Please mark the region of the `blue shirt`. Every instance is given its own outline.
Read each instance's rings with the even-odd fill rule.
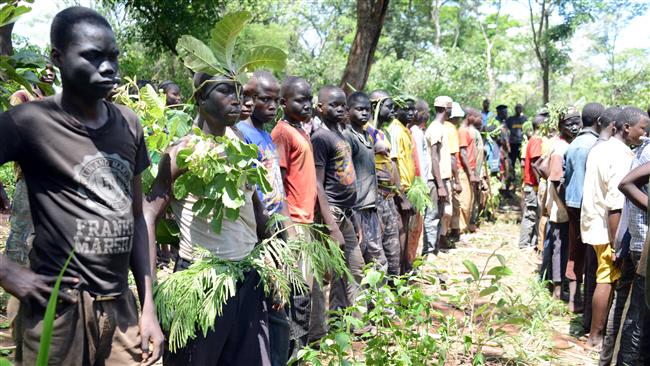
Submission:
[[[586,167],[586,163],[589,152],[598,139],[598,135],[594,132],[590,130],[583,130],[578,135],[570,144],[565,154],[564,161],[564,172],[565,202],[567,207],[576,208],[581,208]]]
[[[492,138],[488,138],[485,142],[484,148],[486,152],[487,161],[490,173],[500,173],[500,149],[498,145]]]
[[[278,156],[270,134],[266,131],[257,129],[249,121],[241,121],[235,126],[241,131],[244,136],[246,143],[255,144],[258,148],[258,159],[266,169],[267,173],[267,178],[272,188],[271,192],[264,194],[258,185],[257,189],[258,195],[270,215],[279,212],[282,206],[285,196]]]
[[[483,128],[487,127],[489,119],[492,115],[492,113],[490,112],[481,111],[482,117],[482,124]]]

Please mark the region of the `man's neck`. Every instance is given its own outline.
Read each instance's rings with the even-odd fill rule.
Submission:
[[[617,133],[611,137],[609,138],[615,138],[620,141],[626,145],[629,145],[626,142],[624,137],[622,133]]]
[[[199,124],[200,126],[202,122],[202,131],[207,134],[210,134],[216,136],[221,136],[225,135],[226,127],[224,124],[219,124],[216,126],[211,126],[206,119],[199,115]]]
[[[447,119],[446,117],[446,113],[437,113],[434,119],[434,121],[437,121],[441,123],[445,123],[443,122]]]
[[[363,128],[363,126],[358,125],[354,123],[350,123],[351,128],[355,131],[362,134],[365,132]]]
[[[322,119],[323,123],[329,130],[336,131],[338,130],[338,123],[324,119]]]
[[[588,127],[583,127],[581,132],[591,132],[596,135],[599,135],[598,131],[592,126],[586,126]]]
[[[263,128],[264,122],[260,121],[253,116],[251,116],[249,120],[244,122],[250,124],[254,127],[259,130],[263,130]]]
[[[290,124],[296,126],[300,126],[302,125],[302,121],[299,121],[291,119],[290,117],[285,114],[283,117],[283,120],[287,121]]]
[[[61,94],[61,101],[63,109],[83,121],[88,121],[97,120],[103,111],[103,99],[85,99],[64,89]]]

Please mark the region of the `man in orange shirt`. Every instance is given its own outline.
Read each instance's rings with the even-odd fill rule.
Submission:
[[[475,172],[476,170],[476,146],[469,129],[469,124],[472,117],[468,114],[461,124],[458,130],[460,152],[458,154],[458,167],[461,186],[462,190],[459,194],[460,211],[459,212],[459,227],[460,233],[470,228],[470,231],[475,231],[475,228],[470,227],[470,223],[473,195],[473,188],[478,182]]]

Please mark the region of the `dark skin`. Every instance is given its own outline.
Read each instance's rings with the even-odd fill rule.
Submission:
[[[478,183],[478,179],[477,179],[474,171],[471,167],[469,163],[469,156],[466,147],[460,147],[461,166],[467,175],[470,182],[470,184],[474,185]],[[470,123],[473,121],[473,117],[469,113],[463,121],[461,125],[468,128]]]
[[[284,114],[284,119],[296,128],[302,128],[301,124],[309,120],[312,114],[312,103],[313,97],[311,88],[306,81],[301,79],[291,84],[283,86],[281,93],[280,105],[282,106]],[[341,244],[339,245],[344,245],[345,241],[343,236],[339,228],[330,211],[328,203],[321,180],[317,177],[317,197],[316,208],[320,213],[324,222],[328,227],[331,236]],[[283,182],[287,180],[286,169],[281,168]]]
[[[612,289],[612,284],[606,283],[598,283],[594,292],[592,304],[592,321],[590,335],[587,344],[590,346],[595,346],[602,343],[604,328],[606,320],[608,308],[608,301],[610,297]],[[640,117],[636,124],[624,123],[621,127],[611,138],[616,138],[628,146],[641,144],[641,137],[645,136],[650,120],[646,117]],[[621,210],[608,210],[607,217],[610,247],[615,241],[616,233],[620,220]],[[617,260],[615,252],[615,248],[612,249],[612,260],[615,264]],[[621,184],[624,184],[622,180]]]
[[[575,138],[579,132],[582,127],[582,122],[580,118],[570,118],[561,122],[559,126],[560,132],[561,137],[565,139],[567,143],[571,143]],[[564,201],[564,197],[565,189],[564,185],[561,180],[551,180],[555,187],[559,195],[561,200]],[[550,159],[548,170],[552,164],[557,164],[562,165],[563,157],[556,155],[552,155]],[[545,174],[550,174],[550,170]]]
[[[408,100],[405,105],[396,109],[395,115],[398,121],[405,126],[409,126],[411,124],[415,121],[415,115],[416,113],[414,101]],[[413,210],[412,206],[404,194],[407,193],[403,191],[400,185],[400,193],[398,201],[402,211],[409,211],[409,212]],[[397,160],[393,159],[393,160],[397,168]],[[399,176],[399,174],[396,175]]]
[[[343,137],[340,131],[345,128],[345,124],[347,120],[347,112],[348,108],[345,94],[341,88],[331,88],[319,91],[319,102],[317,105],[317,111],[325,127],[331,131],[333,131]],[[325,168],[316,166],[316,176],[320,186],[324,187],[325,181]],[[358,238],[361,240],[362,236],[361,226],[354,214],[352,220]]]
[[[380,91],[376,91],[370,94],[371,100],[382,100],[377,118],[377,129],[381,129],[395,118],[394,109],[394,103],[387,93]],[[400,187],[399,175],[395,161],[391,159],[393,183],[394,183],[396,187]],[[375,153],[388,156],[389,152],[384,146],[376,144],[375,147]],[[373,107],[373,114],[374,112],[374,105]]]
[[[117,58],[119,53],[113,32],[107,27],[78,22],[70,31],[75,35],[65,49],[53,48],[51,52],[51,61],[60,69],[63,88],[61,102],[63,109],[87,128],[94,129],[99,128],[108,122],[108,110],[103,101],[112,90],[117,78],[118,63]],[[137,287],[142,309],[140,320],[140,328],[143,365],[150,365],[159,359],[163,351],[163,336],[156,314],[153,298],[153,291],[148,244],[148,234],[142,208],[141,176],[135,176],[132,183],[133,197],[134,231],[130,265]],[[7,291],[22,301],[35,301],[45,307],[56,277],[37,274],[11,261],[4,256],[0,256],[0,285]],[[65,286],[74,286],[80,281],[76,278],[64,277],[61,283]],[[63,301],[74,302],[75,300],[62,291],[59,296]]]
[[[243,88],[243,97],[241,101],[241,105],[240,120],[247,120],[252,115],[255,104],[255,96],[257,89],[257,82],[253,77]]]
[[[462,191],[462,187],[460,183],[459,170],[458,172],[457,163],[457,159],[456,154],[451,154],[452,175],[454,180],[453,185],[453,190],[457,193],[461,193]],[[455,117],[450,120],[450,121],[456,128],[458,127],[460,123],[461,117]]]
[[[486,99],[485,99],[482,104],[483,112],[484,112],[488,113],[489,111],[490,105],[490,101]]]
[[[181,96],[181,91],[179,87],[175,85],[170,85],[167,89],[165,93],[166,99],[166,104],[167,106],[171,106],[178,105],[182,103]]]
[[[264,75],[251,78],[247,86],[254,88],[253,100],[255,101],[250,123],[259,130],[263,130],[264,124],[269,123],[274,121],[276,116],[277,110],[279,106],[280,87],[276,79],[271,76]],[[280,214],[285,217],[290,217],[286,201],[283,201]],[[287,231],[290,236],[295,235],[295,230],[290,227]],[[245,86],[244,91],[247,90]]]
[[[437,194],[439,201],[444,202],[448,194],[443,181],[440,175],[440,154],[441,144],[437,143],[430,148],[432,167],[431,165],[432,172],[437,189]],[[442,125],[448,119],[449,113],[448,108],[439,107],[435,107],[436,115],[433,121]]]

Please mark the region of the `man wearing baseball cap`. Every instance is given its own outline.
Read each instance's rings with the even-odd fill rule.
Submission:
[[[431,169],[427,178],[432,200],[435,206],[425,212],[424,223],[423,254],[437,253],[442,244],[446,243],[446,236],[452,216],[451,187],[452,172],[451,167],[451,156],[449,150],[449,145],[444,124],[450,115],[452,100],[449,96],[440,96],[435,98],[434,103],[435,117],[425,132],[425,140],[428,145],[431,156]]]

